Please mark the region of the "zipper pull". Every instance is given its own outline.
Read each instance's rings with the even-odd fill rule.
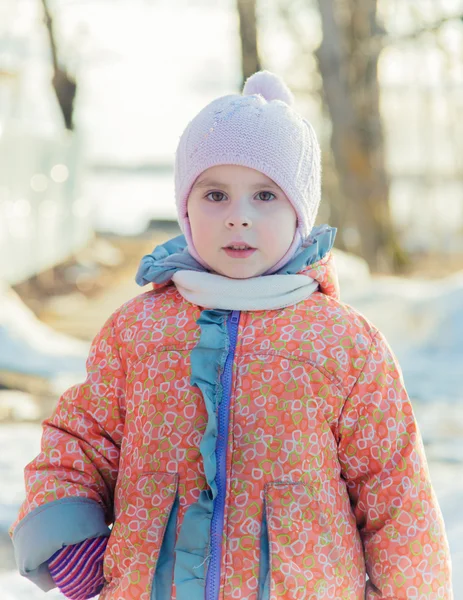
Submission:
[[[233,311],[231,317],[231,323],[235,324],[239,322],[240,315],[240,311]]]

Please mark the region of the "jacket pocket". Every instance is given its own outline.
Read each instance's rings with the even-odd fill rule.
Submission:
[[[176,499],[178,487],[178,474],[163,472],[148,472],[132,477],[123,476],[116,489],[115,502],[115,520],[107,546],[104,562],[104,575],[108,584],[101,597],[105,598],[105,591],[109,597],[134,598],[145,600],[155,597],[156,583],[153,579],[158,562],[162,565],[162,580],[167,581],[166,572],[173,564],[165,554],[166,548],[169,553],[173,545],[173,540],[163,542],[166,529],[169,522],[169,535],[175,535],[175,525],[170,518]],[[164,555],[160,560],[161,547]],[[149,593],[153,585],[153,596]]]
[[[333,536],[328,519],[317,499],[314,490],[309,485],[298,482],[272,482],[265,485],[264,493],[265,509],[265,517],[268,533],[269,569],[262,585],[262,600],[279,598],[308,600],[325,598],[330,577],[334,576],[330,563],[336,562],[336,550],[333,544]]]

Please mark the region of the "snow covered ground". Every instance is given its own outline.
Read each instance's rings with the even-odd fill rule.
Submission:
[[[401,365],[410,397],[426,403],[445,402],[458,404],[463,401],[463,291],[463,270],[440,280],[422,280],[391,277],[377,277],[370,279],[359,264],[357,278],[354,263],[351,272],[343,267],[343,255],[338,254],[338,259],[341,283],[341,299],[354,307],[370,319],[386,336]]]
[[[75,383],[85,372],[85,359],[88,353],[88,344],[57,332],[38,320],[32,311],[22,302],[17,293],[0,281],[0,381],[8,387],[24,389],[29,391],[33,388],[39,388],[43,393],[58,394]]]
[[[342,299],[359,310],[384,332],[401,364],[406,385],[412,400],[425,445],[433,484],[444,516],[454,565],[454,589],[455,599],[463,598],[463,571],[457,567],[463,564],[463,435],[463,350],[461,342],[463,338],[463,272],[441,280],[422,281],[393,278],[370,278],[364,262],[336,252],[341,284]],[[8,527],[15,517],[24,493],[22,479],[23,466],[39,451],[40,427],[35,424],[0,425],[0,599],[5,600],[33,600],[45,597],[42,592],[15,573],[6,532]],[[63,598],[55,592],[50,592],[46,597],[52,599]]]

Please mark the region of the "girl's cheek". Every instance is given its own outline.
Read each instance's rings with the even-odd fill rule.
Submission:
[[[202,201],[199,205],[200,209],[203,214],[212,214],[215,212],[214,209],[215,207],[210,202],[206,201]]]

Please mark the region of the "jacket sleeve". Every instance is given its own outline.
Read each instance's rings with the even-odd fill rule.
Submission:
[[[119,453],[124,421],[125,374],[116,337],[113,317],[111,317],[93,341],[87,362],[87,376],[84,383],[71,387],[62,395],[51,417],[43,422],[43,431],[40,454],[25,468],[26,499],[22,505],[17,519],[10,529],[19,571],[45,591],[55,587],[47,566],[48,559],[62,547],[76,544],[87,539],[111,534],[108,526],[113,521],[113,495],[118,472]]]
[[[366,584],[365,599],[395,600],[413,598],[452,599],[451,562],[442,514],[432,486],[421,437],[397,361],[383,336],[376,333],[359,377],[353,386],[345,403],[340,417],[338,449],[342,475],[346,482],[358,529],[363,543],[366,567],[369,579]]]

